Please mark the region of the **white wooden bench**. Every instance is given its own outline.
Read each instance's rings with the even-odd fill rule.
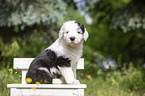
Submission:
[[[25,77],[30,64],[34,58],[14,58],[13,63],[13,69],[22,69],[22,84],[8,84],[7,87],[10,88],[10,96],[84,96],[84,89],[87,88],[87,85],[83,84],[78,85],[62,84],[26,84]],[[85,59],[81,58],[78,63],[77,65],[77,69],[84,69],[84,60]]]

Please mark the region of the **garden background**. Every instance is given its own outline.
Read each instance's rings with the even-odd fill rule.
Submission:
[[[87,29],[89,33],[89,39],[84,43],[83,54],[82,58],[85,58],[85,70],[78,70],[78,79],[83,83],[87,84],[87,89],[85,89],[85,96],[145,96],[145,13],[145,0],[0,0],[0,96],[9,96],[9,90],[6,86],[11,83],[20,83],[21,77],[21,71],[12,69],[13,64],[12,62],[14,57],[35,57],[56,40],[60,28],[65,21],[71,20],[75,20],[79,22],[84,24]]]

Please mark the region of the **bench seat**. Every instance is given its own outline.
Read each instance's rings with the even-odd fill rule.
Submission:
[[[83,84],[76,85],[66,84],[26,84],[25,77],[31,62],[32,62],[34,58],[14,58],[13,62],[14,66],[13,64],[13,69],[21,69],[22,71],[22,84],[7,84],[7,88],[10,88],[10,96],[84,96],[84,89],[87,88],[87,85]],[[77,69],[84,69],[84,60],[85,59],[81,58],[78,63]]]

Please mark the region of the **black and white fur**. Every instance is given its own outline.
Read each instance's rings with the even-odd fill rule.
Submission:
[[[31,78],[32,80],[32,84],[37,82],[44,83],[62,83],[61,79],[59,78],[64,77],[64,78],[67,84],[80,84],[79,80],[77,80],[75,75],[76,73],[76,65],[82,54],[83,42],[87,40],[88,36],[88,33],[84,25],[79,23],[75,21],[69,21],[65,23],[64,23],[59,32],[59,37],[52,45],[47,48],[33,60],[31,64],[27,73],[26,78]]]

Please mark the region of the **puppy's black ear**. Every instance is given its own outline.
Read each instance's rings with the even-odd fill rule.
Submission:
[[[85,27],[84,24],[78,23],[80,22],[75,21],[75,23],[77,23],[79,27],[80,27],[84,34],[85,31]]]
[[[84,40],[86,41],[89,35],[84,25],[76,21],[74,22],[77,23],[79,27],[80,27],[83,32],[84,36]]]

